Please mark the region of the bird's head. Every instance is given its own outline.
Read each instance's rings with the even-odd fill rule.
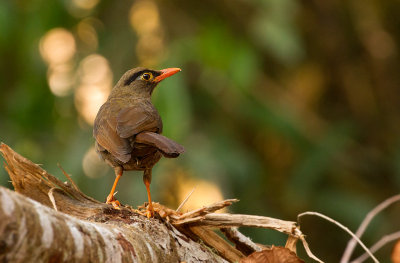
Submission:
[[[153,70],[140,67],[129,70],[125,73],[121,78],[115,87],[123,88],[124,90],[128,89],[139,95],[147,96],[151,95],[154,89],[158,84],[160,82],[164,79],[173,75],[181,71],[181,68],[168,68],[160,70]]]

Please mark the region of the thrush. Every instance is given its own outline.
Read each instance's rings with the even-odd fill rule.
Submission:
[[[157,110],[151,102],[151,96],[155,88],[160,81],[181,71],[179,68],[169,68],[161,70],[153,70],[139,67],[127,71],[120,79],[112,90],[107,100],[101,107],[95,119],[93,133],[95,140],[95,148],[104,161],[110,165],[114,170],[116,177],[114,183],[108,196],[106,202],[118,208],[120,204],[114,197],[114,193],[118,182],[124,171],[135,170],[143,171],[143,180],[146,187],[148,197],[147,216],[151,218],[154,214],[151,197],[150,189],[150,185],[152,177],[152,168],[158,162],[162,156],[169,158],[175,158],[185,151],[183,146],[166,137],[161,135],[163,126],[161,118]]]

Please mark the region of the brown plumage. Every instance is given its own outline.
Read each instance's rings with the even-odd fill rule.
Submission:
[[[110,166],[114,168],[116,176],[115,182],[107,199],[107,203],[111,203],[114,207],[118,207],[119,203],[114,197],[114,192],[118,181],[122,175],[124,170],[143,170],[143,180],[146,186],[149,201],[148,212],[149,217],[153,215],[150,191],[149,187],[151,180],[151,174],[152,168],[159,160],[163,156],[170,158],[178,157],[185,150],[182,146],[168,138],[161,135],[162,129],[162,121],[158,112],[151,102],[151,96],[154,89],[160,81],[179,72],[179,68],[170,68],[158,71],[144,68],[134,68],[124,74],[112,90],[107,100],[101,107],[95,119],[93,134],[96,141],[96,150],[100,155]]]

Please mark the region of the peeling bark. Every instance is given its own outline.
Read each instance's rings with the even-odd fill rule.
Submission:
[[[243,226],[252,227],[270,228],[287,234],[291,241],[289,246],[293,251],[298,238],[306,245],[304,237],[296,223],[267,217],[244,215],[216,214],[214,212],[239,200],[229,199],[186,213],[180,213],[153,202],[155,218],[147,219],[142,211],[124,205],[117,209],[87,196],[81,192],[68,175],[64,172],[69,182],[63,183],[36,164],[21,156],[4,144],[0,144],[0,152],[6,161],[5,166],[16,192],[0,187],[0,262],[173,262],[237,262],[254,252],[262,250],[262,246],[253,243],[250,239],[245,237],[236,229],[230,228]],[[229,243],[211,229],[220,230],[234,245]]]
[[[228,262],[202,243],[194,241],[180,232],[172,225],[161,218],[154,218],[148,219],[128,208],[123,207],[119,210],[86,196],[70,183],[63,183],[40,167],[14,152],[7,145],[1,144],[0,150],[7,163],[5,167],[10,176],[15,189],[19,194],[0,186],[0,262],[175,262]]]
[[[0,186],[0,262],[179,262],[183,261],[190,262],[227,262],[202,245],[184,236],[171,225],[158,219],[148,219],[136,214],[126,214],[122,212],[116,215],[114,210],[107,210],[99,217],[95,216],[89,221],[80,219],[58,212],[35,201]],[[122,216],[123,220],[116,220],[116,216]]]

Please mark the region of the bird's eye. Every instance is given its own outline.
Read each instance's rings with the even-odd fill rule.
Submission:
[[[142,73],[141,79],[147,81],[151,80],[153,77],[152,73],[148,72],[143,74]]]

